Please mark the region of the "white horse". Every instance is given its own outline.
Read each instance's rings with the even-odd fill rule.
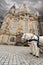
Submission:
[[[32,40],[30,46],[30,53],[31,53],[36,56],[39,57],[39,47],[37,45],[38,43],[36,42],[40,41],[38,42],[43,44],[43,36],[39,36],[39,40],[38,37],[38,36],[34,34],[30,33],[24,33],[21,39],[23,43],[24,42],[27,40]]]

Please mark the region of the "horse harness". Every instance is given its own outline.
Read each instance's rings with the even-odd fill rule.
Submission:
[[[34,36],[34,34],[31,38],[31,39],[25,41],[28,42],[29,40],[29,42],[33,41],[37,41],[37,46],[39,47],[40,46],[39,43],[39,37],[40,36],[36,35],[38,39],[34,39],[36,38],[32,39]],[[25,34],[25,36],[26,36],[26,35]]]
[[[36,35],[38,39],[34,39],[36,38],[32,39],[34,37],[32,36],[30,40],[29,38],[29,42],[33,41],[37,41],[37,45],[39,48],[39,37],[40,36]]]

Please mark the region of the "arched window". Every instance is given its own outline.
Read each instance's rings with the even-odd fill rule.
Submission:
[[[15,41],[14,37],[11,37],[10,40],[10,42],[15,42]]]

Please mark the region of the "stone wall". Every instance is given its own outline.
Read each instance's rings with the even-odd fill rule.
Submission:
[[[16,28],[16,32],[19,33],[24,33],[25,25],[25,21],[23,20],[19,20]]]
[[[43,35],[43,21],[41,22],[40,23],[40,32],[41,34],[39,35]]]
[[[38,20],[35,20],[31,18],[32,19],[28,19],[28,32],[31,33],[36,33],[34,34],[39,35],[39,29],[38,24]]]

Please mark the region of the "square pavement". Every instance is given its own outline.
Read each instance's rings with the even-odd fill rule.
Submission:
[[[14,46],[8,45],[10,46],[6,45],[0,45],[0,65],[43,65],[43,53],[42,55],[41,53],[39,58],[36,58],[36,57],[29,54],[29,47],[24,47],[18,46]]]

